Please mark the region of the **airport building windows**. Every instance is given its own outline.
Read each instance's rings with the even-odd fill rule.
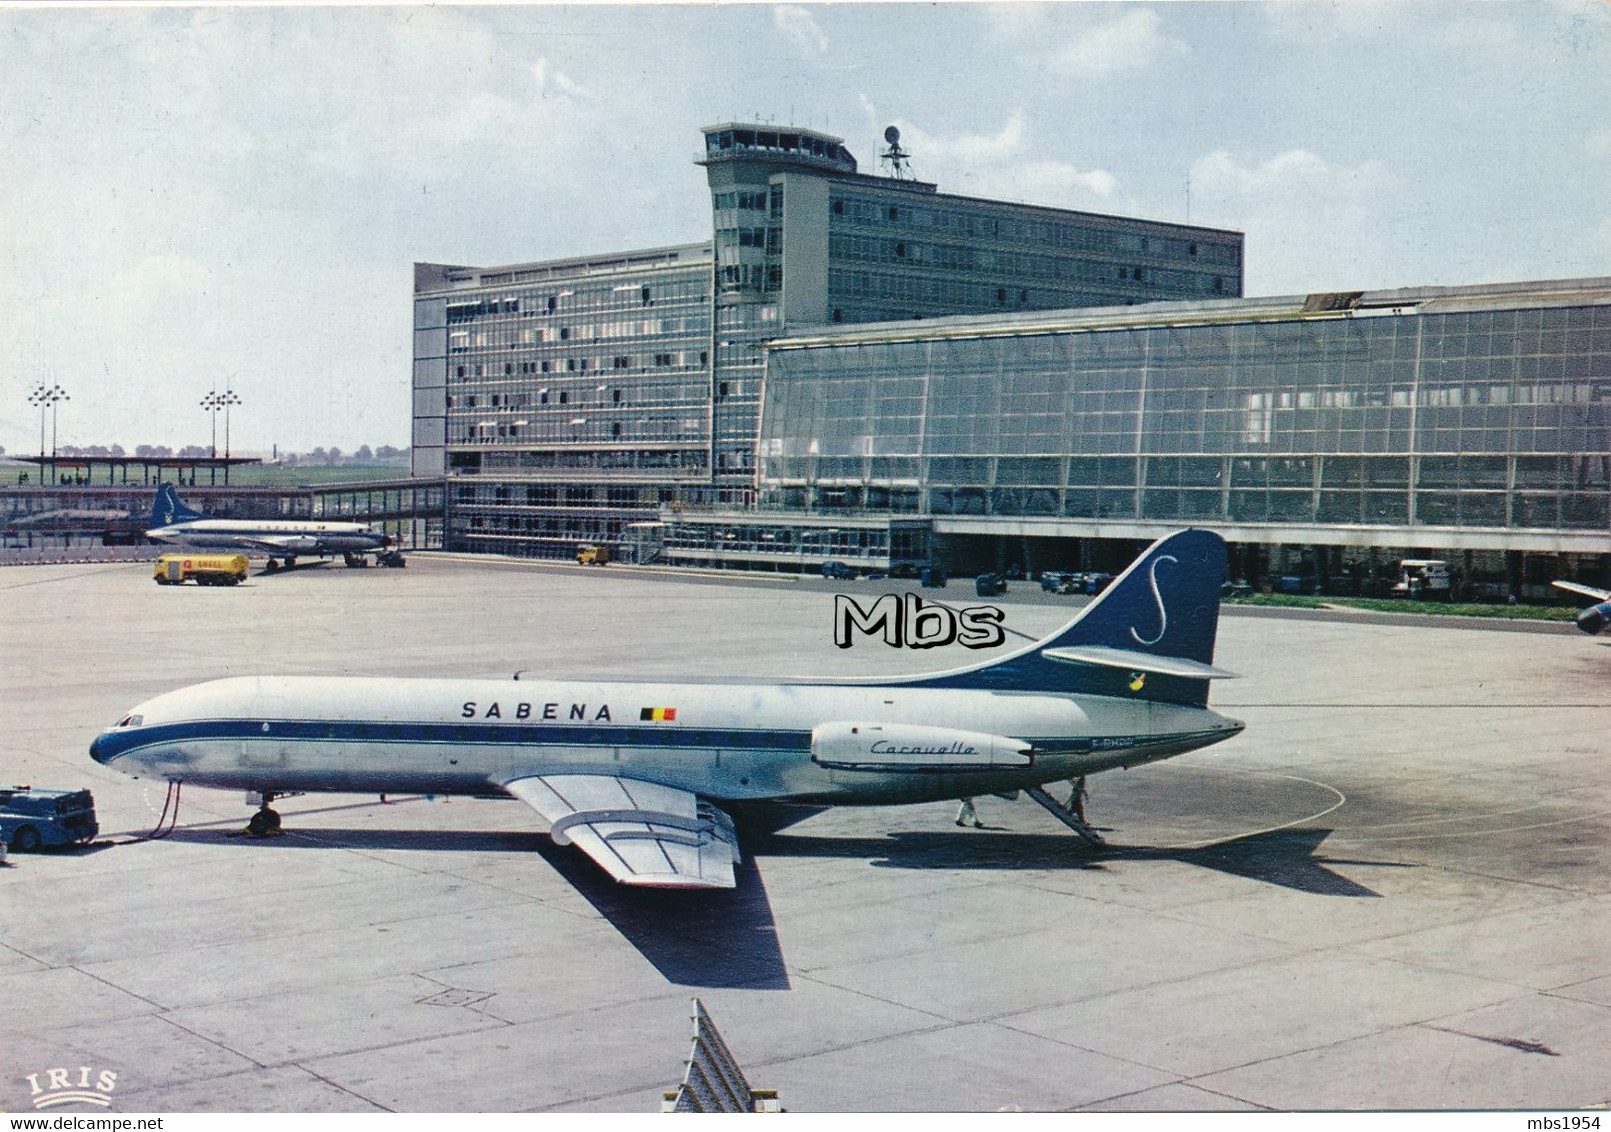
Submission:
[[[1461,544],[1500,547],[1518,529],[1611,533],[1611,289],[1584,284],[1588,304],[1532,301],[1529,286],[1472,288],[1456,297],[1402,292],[1355,317],[1236,316],[1234,307],[1136,316],[1129,327],[1078,327],[1013,334],[1012,325],[926,324],[927,333],[845,332],[805,348],[785,343],[769,351],[767,399],[759,446],[762,504],[866,512],[870,500],[915,488],[937,523],[948,517],[1044,518],[1072,535],[1086,522],[1123,518],[1143,523],[1253,524],[1283,529],[1293,538],[1324,539],[1323,527],[1404,527],[1481,531]]]

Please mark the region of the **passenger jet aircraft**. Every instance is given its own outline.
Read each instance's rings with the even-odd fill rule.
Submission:
[[[402,555],[390,549],[392,538],[361,523],[294,520],[217,519],[184,506],[172,484],[162,484],[158,490],[146,536],[156,541],[173,543],[198,549],[251,551],[268,554],[268,570],[277,570],[279,558],[292,567],[300,555],[328,557],[341,552],[348,566],[365,565],[364,555],[373,551],[384,565],[402,566]]]
[[[546,818],[556,844],[574,843],[622,884],[678,888],[732,888],[739,852],[733,822],[721,805],[754,802],[825,804],[913,803],[1024,791],[1080,832],[1096,838],[1076,815],[1078,791],[1065,808],[1043,789],[1046,784],[1163,759],[1228,739],[1244,726],[1207,708],[1209,681],[1232,675],[1212,665],[1226,555],[1223,542],[1212,532],[1188,529],[1156,542],[1095,601],[1050,637],[975,665],[905,679],[707,684],[271,676],[231,678],[191,686],[142,702],[92,743],[91,758],[132,774],[261,795],[257,827],[275,796],[306,791],[514,796]]]
[[[1600,633],[1611,620],[1611,592],[1568,581],[1556,580],[1552,584],[1564,590],[1593,600],[1596,604],[1580,612],[1575,620],[1576,625],[1584,632],[1592,635]]]

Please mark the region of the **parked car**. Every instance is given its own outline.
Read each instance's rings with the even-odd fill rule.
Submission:
[[[857,569],[839,561],[829,561],[823,563],[821,569],[821,576],[826,579],[856,580],[860,577],[860,573]]]
[[[1075,573],[1042,572],[1039,579],[1042,590],[1049,593],[1067,593],[1082,592],[1074,587],[1083,584],[1083,576]]]
[[[976,594],[981,597],[990,597],[1006,593],[1008,589],[1007,579],[1000,574],[987,573],[979,575],[976,579]]]
[[[936,566],[932,566],[923,569],[920,581],[923,588],[946,588],[948,581],[948,575],[946,569]]]
[[[1393,586],[1393,596],[1414,599],[1448,600],[1451,592],[1451,577],[1447,562],[1442,560],[1404,559],[1399,563],[1400,571],[1399,581]]]
[[[1243,578],[1238,578],[1234,580],[1228,579],[1221,584],[1221,598],[1238,598],[1250,596],[1255,592],[1252,586]]]
[[[1088,572],[1083,575],[1084,592],[1089,595],[1101,594],[1114,580],[1115,576],[1107,573],[1093,572]]]

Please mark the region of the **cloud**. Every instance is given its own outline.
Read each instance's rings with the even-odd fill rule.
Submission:
[[[1348,0],[1338,3],[1295,2],[1291,0],[1269,0],[1262,8],[1272,35],[1280,40],[1310,44],[1330,42],[1340,35],[1353,36],[1375,35],[1392,28],[1401,30],[1405,16],[1414,16],[1414,5],[1405,5],[1399,0]],[[1448,16],[1446,11],[1437,15],[1440,23]]]
[[[1055,61],[1058,69],[1076,76],[1102,75],[1147,67],[1160,58],[1183,57],[1191,52],[1187,43],[1160,32],[1161,18],[1149,9],[1135,9],[1103,25],[1078,34],[1057,52]]]
[[[773,9],[773,25],[806,56],[814,58],[824,54],[828,47],[828,39],[807,9],[793,5],[780,5]]]
[[[576,98],[586,97],[587,91],[580,85],[556,68],[552,68],[547,58],[539,58],[530,68],[539,96],[545,98],[553,97]]]
[[[1049,21],[1047,5],[1024,3],[1019,0],[1007,0],[1007,2],[986,3],[979,5],[979,12],[984,18],[988,27],[999,37],[1012,40],[1020,40],[1038,37],[1045,34]]]
[[[993,196],[1054,207],[1112,207],[1119,188],[1118,178],[1103,169],[1081,169],[1071,163],[1034,157],[1035,148],[1028,119],[1022,110],[1014,110],[999,130],[990,134],[966,133],[950,136],[931,134],[912,124],[900,122],[905,146],[913,153],[916,172],[925,180],[938,180],[945,191],[977,196]]]
[[[1260,160],[1244,160],[1221,148],[1198,159],[1191,168],[1193,221],[1247,232],[1247,294],[1280,294],[1326,286],[1342,288],[1368,281],[1375,285],[1426,283],[1434,280],[1396,278],[1429,235],[1405,221],[1401,199],[1407,196],[1397,178],[1377,160],[1351,166],[1335,164],[1309,149],[1291,149]]]

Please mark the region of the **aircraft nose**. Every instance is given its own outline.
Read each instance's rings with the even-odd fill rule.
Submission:
[[[98,763],[105,765],[110,755],[109,746],[106,741],[106,735],[102,734],[92,741],[89,749],[90,757]]]

